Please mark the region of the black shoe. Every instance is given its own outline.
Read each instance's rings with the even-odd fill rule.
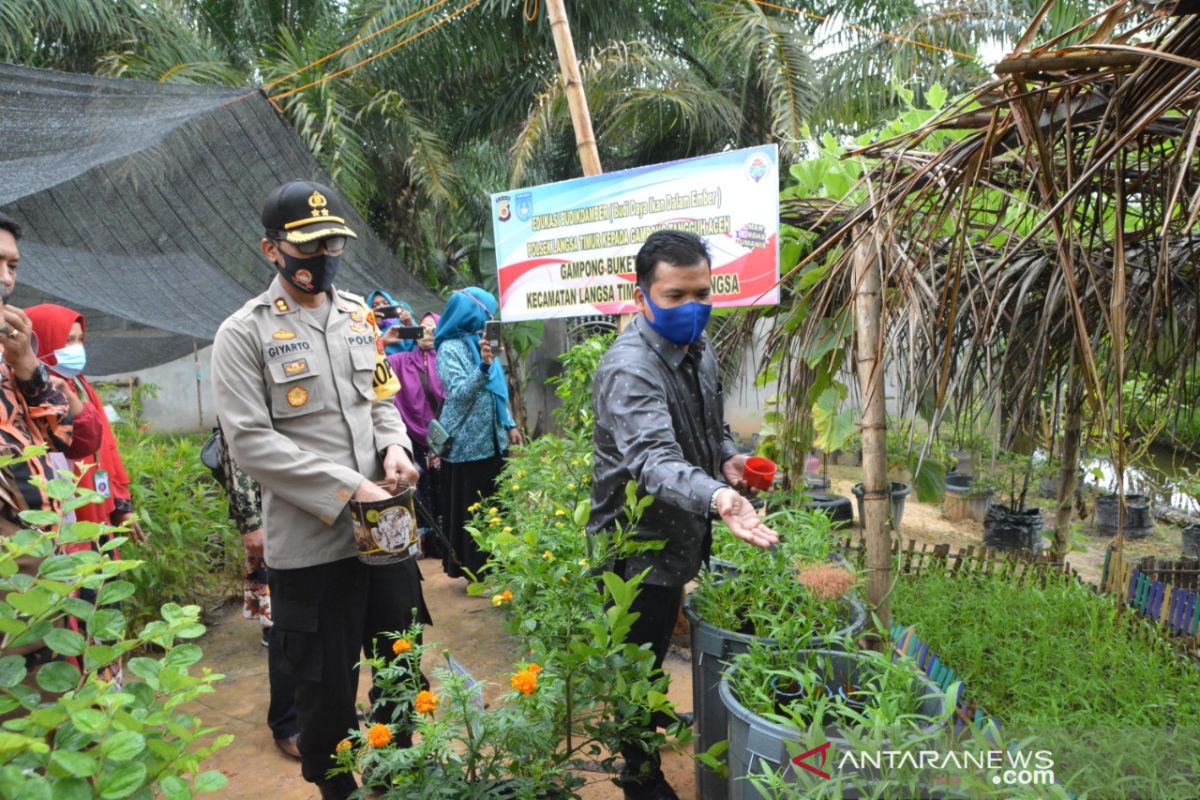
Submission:
[[[348,775],[340,775],[331,780],[317,784],[322,800],[348,800],[358,788],[356,781]]]
[[[269,648],[270,634],[270,627],[263,627],[260,640],[262,647]]]
[[[660,771],[653,775],[639,779],[628,778],[623,775],[613,781],[623,789],[625,800],[679,800],[678,796]]]

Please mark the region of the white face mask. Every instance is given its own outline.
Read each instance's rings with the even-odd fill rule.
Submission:
[[[53,367],[54,371],[67,378],[73,378],[83,372],[86,366],[86,350],[82,343],[69,345],[54,351],[57,364]]]

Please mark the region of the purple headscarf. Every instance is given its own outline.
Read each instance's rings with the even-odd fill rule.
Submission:
[[[417,346],[408,351],[389,355],[388,360],[400,383],[400,390],[394,397],[394,403],[407,427],[412,440],[423,447],[427,447],[427,436],[430,421],[435,418],[445,397],[445,392],[436,370],[436,349],[424,350]],[[432,317],[436,324],[440,316],[431,312],[423,315],[420,321]]]

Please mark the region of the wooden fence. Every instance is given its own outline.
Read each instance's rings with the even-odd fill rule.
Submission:
[[[1194,648],[1200,622],[1200,588],[1198,582],[1200,571],[1195,560],[1160,561],[1150,557],[1135,564],[1111,547],[1106,552],[1100,590],[1116,595],[1142,615],[1162,625],[1174,636],[1187,638],[1189,647]]]

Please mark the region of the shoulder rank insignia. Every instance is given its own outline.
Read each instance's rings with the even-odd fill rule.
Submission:
[[[284,298],[280,297],[275,299],[275,308],[281,313],[286,313],[291,311],[290,305],[288,303]]]
[[[286,393],[286,399],[291,407],[296,408],[304,406],[308,400],[308,391],[302,387],[293,387]]]
[[[282,341],[296,338],[296,334],[294,332],[280,328],[271,335],[273,339]]]

